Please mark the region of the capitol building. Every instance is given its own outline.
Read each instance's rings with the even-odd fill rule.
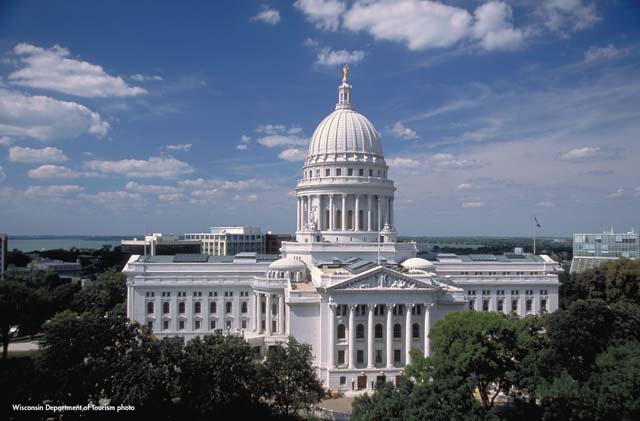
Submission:
[[[429,334],[431,327],[450,312],[474,310],[514,313],[520,316],[554,311],[558,308],[559,264],[547,256],[517,252],[500,255],[469,255],[439,254],[428,260],[417,257],[416,243],[397,241],[394,208],[395,185],[389,176],[378,132],[370,121],[355,109],[346,67],[335,110],[321,121],[312,136],[297,187],[296,241],[282,243],[280,258],[252,253],[241,253],[234,256],[189,255],[161,256],[132,256],[123,270],[127,277],[127,313],[129,318],[150,327],[156,337],[181,336],[187,339],[212,333],[219,329],[226,333],[243,335],[260,355],[291,336],[311,345],[319,377],[326,388],[343,391],[371,389],[380,381],[395,382],[411,359],[409,351],[415,347],[428,356],[430,351]]]

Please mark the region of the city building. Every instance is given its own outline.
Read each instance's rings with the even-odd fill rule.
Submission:
[[[295,240],[293,236],[289,234],[276,234],[269,232],[265,235],[265,253],[268,254],[276,254],[274,255],[280,254],[280,250],[282,243],[286,241],[290,241]]]
[[[604,262],[617,259],[621,257],[636,259],[640,257],[640,234],[633,231],[625,233],[614,233],[612,229],[611,231],[598,234],[574,234],[573,239],[573,258],[570,270],[570,273],[575,273],[594,268]]]
[[[48,271],[57,274],[61,277],[69,277],[80,276],[82,269],[80,262],[65,262],[60,260],[34,256],[33,260],[29,263],[28,268],[31,270],[35,270]]]
[[[335,391],[372,390],[378,382],[390,381],[395,383],[411,359],[409,350],[416,348],[426,355],[430,354],[429,332],[434,323],[451,312],[469,310],[506,312],[521,316],[555,311],[558,307],[558,264],[546,256],[512,253],[501,256],[437,254],[430,260],[416,257],[418,251],[415,242],[397,242],[394,208],[395,185],[389,176],[378,133],[370,121],[355,110],[346,66],[335,110],[320,122],[312,137],[296,190],[297,219],[295,241],[282,241],[280,259],[243,252],[234,257],[198,256],[132,256],[124,269],[128,286],[127,313],[130,318],[150,327],[157,336],[182,336],[188,339],[220,329],[230,334],[242,335],[261,353],[292,336],[312,346],[315,367],[324,386]],[[223,255],[220,245],[214,244],[213,249]]]
[[[165,235],[161,233],[154,233],[150,235],[145,235],[144,239],[121,240],[121,250],[126,253],[141,255],[148,255],[152,256],[159,255],[169,255],[193,253],[198,254],[201,252],[201,241],[197,240],[186,240],[174,235]]]
[[[195,240],[201,242],[201,253],[213,256],[232,256],[239,253],[252,252],[259,254],[265,254],[265,236],[259,227],[249,227],[234,226],[230,227],[211,227],[209,233],[188,233],[184,235],[184,240]]]
[[[7,234],[0,233],[0,280],[3,280],[8,264],[8,238]]]

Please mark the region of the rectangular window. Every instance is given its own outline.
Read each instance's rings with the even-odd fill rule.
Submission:
[[[328,167],[325,171],[325,174],[328,178],[330,175],[330,170]]]
[[[231,327],[232,323],[231,320],[227,320],[226,323],[226,329],[229,330],[230,330],[232,326]]]
[[[357,363],[364,363],[364,351],[362,350],[358,350],[357,353]]]
[[[373,177],[373,169],[369,169],[369,177]]]
[[[169,322],[168,320],[164,320],[163,323],[163,328],[164,330],[168,330],[169,328]]]
[[[475,301],[476,300],[472,299],[470,300],[469,301],[469,310],[474,310],[475,306]]]
[[[511,311],[513,312],[517,312],[518,308],[518,300],[512,300],[511,305]]]
[[[490,301],[488,300],[483,300],[483,311],[489,311],[489,305]]]
[[[245,319],[243,319],[241,325],[242,329],[246,329],[247,327],[247,320]]]
[[[531,299],[527,299],[526,302],[526,311],[529,312],[532,310],[532,301]]]
[[[502,312],[503,310],[503,300],[498,300],[497,303],[497,311]]]
[[[364,169],[359,169],[359,175],[360,177],[364,176]]]
[[[401,362],[401,350],[399,349],[395,349],[394,352],[394,362],[399,363]]]
[[[201,328],[201,322],[200,320],[196,320],[195,323],[195,329],[198,330]]]
[[[147,326],[150,331],[153,330],[153,321],[148,321],[147,324]]]
[[[541,299],[540,302],[540,312],[542,313],[546,313],[547,311],[547,300],[545,299]]]
[[[352,168],[348,168],[348,176],[353,176],[353,170]]]
[[[211,330],[215,330],[216,328],[216,320],[211,320],[210,323],[210,328]]]
[[[343,350],[339,350],[338,353],[338,364],[342,365],[343,364],[345,363],[345,351]]]
[[[340,385],[345,385],[346,383],[346,376],[341,376],[339,380],[340,381]]]
[[[337,168],[336,171],[336,176],[341,176],[341,168]]]
[[[376,363],[382,363],[382,351],[380,350],[376,350]]]
[[[182,330],[184,329],[185,324],[184,320],[180,320],[179,323],[179,329]]]

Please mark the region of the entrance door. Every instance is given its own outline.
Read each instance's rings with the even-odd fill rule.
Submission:
[[[357,379],[357,389],[359,390],[366,389],[367,383],[367,376],[363,376],[365,375],[361,376],[358,376]]]
[[[377,376],[376,379],[376,385],[378,385],[382,384],[386,382],[386,376],[382,375],[383,376]]]

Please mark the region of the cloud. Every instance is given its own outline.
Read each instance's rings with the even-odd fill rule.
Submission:
[[[475,189],[476,187],[474,184],[470,183],[462,183],[458,185],[457,184],[456,190],[460,191],[471,190]]]
[[[552,208],[556,206],[555,203],[548,201],[537,202],[536,205],[537,207],[546,208]]]
[[[62,150],[54,147],[46,147],[41,149],[37,149],[26,147],[21,147],[17,146],[9,149],[9,160],[13,162],[26,163],[58,162],[63,162],[68,160],[68,159]]]
[[[276,25],[280,22],[281,18],[278,10],[269,8],[268,6],[263,6],[263,10],[255,16],[251,18],[251,21],[260,21],[270,25]]]
[[[294,148],[290,148],[284,150],[279,153],[278,157],[285,160],[290,161],[302,161],[306,158],[307,154],[304,150]]]
[[[243,143],[239,144],[236,147],[237,150],[246,150],[248,149],[248,145],[246,144],[241,144]]]
[[[268,187],[265,182],[257,179],[237,180],[233,181],[234,180],[208,179],[199,178],[197,179],[193,179],[181,180],[177,183],[185,187],[197,189],[202,189],[206,188],[210,189],[235,190],[245,190],[251,188],[266,188]]]
[[[28,171],[28,177],[35,179],[71,179],[89,177],[96,177],[100,175],[94,172],[84,172],[76,171],[66,167],[57,165],[43,165],[37,168]]]
[[[165,149],[171,151],[180,151],[189,152],[192,146],[192,144],[174,144],[172,145],[167,145],[166,144]]]
[[[344,27],[355,32],[365,31],[376,39],[405,43],[410,50],[420,50],[451,46],[468,36],[472,21],[472,17],[466,10],[432,1],[408,0],[401,0],[395,1],[384,0],[380,1],[357,1],[350,10],[344,14]]]
[[[342,49],[340,50],[333,50],[328,47],[321,47],[317,53],[316,64],[320,66],[329,67],[334,67],[339,65],[356,63],[362,60],[365,56],[365,52],[360,50],[350,51]]]
[[[339,18],[344,12],[346,8],[345,2],[340,0],[297,0],[294,4],[295,7],[303,13],[308,21],[314,24],[317,28],[327,30],[337,30],[339,27]]]
[[[82,164],[87,169],[107,174],[115,174],[130,177],[139,178],[154,177],[171,179],[194,172],[193,168],[187,163],[176,159],[172,157],[151,157],[146,160],[127,159],[115,161],[97,160],[87,161]]]
[[[480,201],[476,201],[472,202],[463,202],[462,205],[463,208],[480,208],[485,206],[485,203]]]
[[[32,96],[9,90],[0,88],[0,135],[23,137],[28,137],[43,141],[61,138],[71,138],[86,133],[101,137],[105,136],[110,128],[109,123],[103,120],[99,114],[78,103],[57,100],[46,96]]]
[[[141,184],[133,181],[129,181],[125,187],[126,190],[144,194],[174,194],[181,193],[182,190],[178,187],[165,185],[159,185]]]
[[[590,27],[600,21],[600,17],[597,14],[595,2],[579,0],[545,0],[540,3],[537,13],[544,19],[545,26],[552,31],[565,35],[569,32],[582,30]]]
[[[83,194],[79,195],[79,198],[93,203],[99,205],[111,208],[120,208],[137,207],[144,204],[143,196],[138,193],[132,193],[125,191],[111,191],[109,192],[100,192],[93,194]]]
[[[58,197],[67,196],[79,193],[85,190],[83,187],[76,185],[49,185],[47,186],[30,186],[24,191],[24,195],[31,198],[44,197]]]
[[[250,194],[247,198],[247,200],[253,202],[253,201],[257,201],[258,200],[258,196],[255,194]]]
[[[152,81],[160,81],[164,80],[161,76],[157,75],[150,75],[134,74],[129,77],[129,78],[134,81],[142,83]]]
[[[619,199],[624,197],[625,195],[625,190],[621,188],[619,189],[618,189],[614,192],[607,195],[607,198],[612,199]]]
[[[386,160],[387,164],[391,167],[396,168],[416,168],[420,166],[421,162],[417,160],[408,158],[394,157],[396,158],[391,158]]]
[[[10,146],[12,143],[13,145],[13,140],[10,138],[6,136],[0,136],[0,146]]]
[[[254,131],[267,135],[258,138],[257,142],[263,146],[271,148],[289,146],[304,146],[308,144],[308,140],[299,136],[302,131],[300,127],[294,126],[287,126],[279,124],[265,124],[257,127]]]
[[[6,175],[4,171],[2,166],[0,166],[0,182],[4,181],[6,179]]]
[[[506,3],[499,1],[491,1],[480,6],[474,11],[475,21],[473,28],[473,34],[475,38],[479,39],[482,46],[486,51],[501,50],[514,50],[521,46],[524,37],[522,31],[518,29],[514,29],[511,22],[512,18],[512,8]]]
[[[588,147],[583,147],[572,149],[562,155],[560,159],[564,161],[577,162],[582,162],[594,159],[602,156],[602,151],[600,147],[594,147],[586,146]]]
[[[26,43],[20,43],[13,50],[24,67],[9,74],[8,79],[12,84],[24,87],[45,89],[76,96],[85,97],[111,97],[134,96],[146,93],[143,88],[128,85],[121,77],[115,77],[106,73],[101,66],[95,65],[88,62],[68,58],[71,53],[66,49],[57,45],[49,49],[45,49]]]
[[[168,194],[159,194],[158,196],[158,200],[166,202],[178,202],[183,201],[185,197],[183,193],[170,193]]]
[[[592,46],[585,52],[584,61],[588,63],[611,60],[622,56],[627,54],[628,50],[626,49],[619,49],[611,44],[602,47],[598,46]]]
[[[404,126],[402,122],[396,122],[391,129],[391,132],[394,137],[406,140],[413,140],[418,139],[418,137],[415,130],[409,128]]]

